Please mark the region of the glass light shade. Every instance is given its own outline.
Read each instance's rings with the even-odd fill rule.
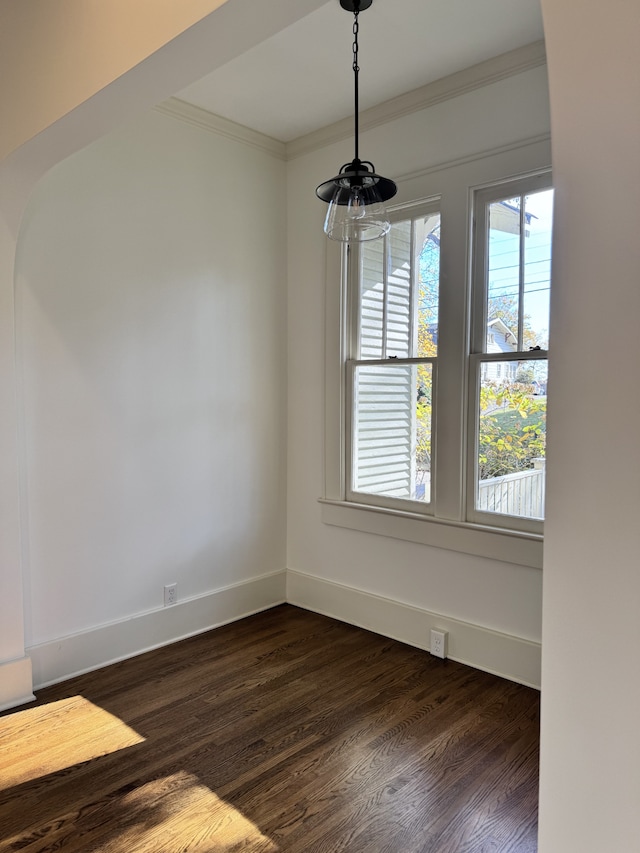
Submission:
[[[390,228],[390,221],[384,203],[396,194],[397,188],[393,181],[376,174],[372,163],[355,158],[352,162],[342,166],[338,175],[318,186],[315,194],[329,205],[324,225],[324,231],[330,239],[344,242],[355,241],[360,242],[377,239],[387,233]]]
[[[360,242],[377,239],[389,231],[390,223],[385,206],[375,185],[367,187],[354,186],[349,189],[346,204],[344,187],[337,186],[328,208],[323,230],[330,239],[343,242],[355,241]]]

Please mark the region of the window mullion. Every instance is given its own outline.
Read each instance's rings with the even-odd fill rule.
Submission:
[[[417,285],[418,269],[419,265],[416,261],[416,241],[417,237],[416,232],[417,224],[415,218],[411,224],[410,251],[410,261],[411,265],[410,272],[409,314],[409,344],[408,355],[413,355],[417,354],[417,295],[418,289]]]
[[[384,243],[383,256],[383,267],[382,271],[383,275],[383,310],[382,323],[381,346],[381,355],[383,359],[387,357],[388,345],[388,310],[389,288],[389,269],[391,261],[390,242],[388,235],[383,238]]]
[[[471,238],[473,245],[472,255],[473,261],[472,279],[475,284],[471,289],[471,306],[470,353],[479,353],[486,350],[487,340],[487,292],[489,277],[489,256],[487,242],[489,223],[488,204],[478,205],[473,215],[471,233]],[[476,282],[484,282],[484,287],[478,287]]]
[[[361,351],[361,296],[359,290],[362,274],[362,253],[358,244],[347,244],[346,250],[347,254],[347,267],[349,280],[358,281],[358,287],[347,287],[348,318],[349,340],[346,348],[347,358],[353,358],[358,357]]]
[[[520,222],[519,226],[520,230],[519,239],[518,304],[518,315],[517,346],[518,352],[523,350],[524,301],[525,263],[525,235],[526,224],[525,195],[520,195]]]

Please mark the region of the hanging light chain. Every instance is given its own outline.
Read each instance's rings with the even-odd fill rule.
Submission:
[[[359,22],[358,20],[359,10],[356,4],[354,11],[354,17],[353,30],[354,40],[352,48],[353,50],[353,69],[356,74],[359,70],[358,61],[358,44]]]
[[[359,8],[359,0],[355,0],[354,5],[354,14],[353,33],[354,39],[352,47],[353,55],[354,91],[354,113],[355,135],[355,160],[359,160],[359,102],[358,79],[359,67],[358,60]]]

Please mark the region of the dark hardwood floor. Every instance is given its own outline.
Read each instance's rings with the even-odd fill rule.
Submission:
[[[38,692],[38,702],[0,718],[0,851],[84,853],[229,853],[233,851],[276,853],[533,853],[536,849],[539,700],[535,691],[332,620],[286,605]]]

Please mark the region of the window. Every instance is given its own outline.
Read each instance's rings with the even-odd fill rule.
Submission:
[[[438,326],[440,214],[432,205],[411,216],[393,222],[390,232],[382,239],[363,243],[351,250],[352,281],[351,324],[351,358],[348,362],[347,382],[350,414],[349,498],[360,502],[393,507],[404,501],[416,501],[426,508],[432,503],[432,457]]]
[[[327,254],[327,309],[326,472],[323,520],[328,523],[528,565],[541,565],[544,506],[546,413],[552,193],[548,169],[518,180],[500,181],[473,192],[457,167],[441,176],[438,197],[393,208],[391,230],[384,238]]]
[[[474,209],[475,219],[474,274],[472,284],[473,310],[469,387],[469,458],[467,516],[470,521],[536,531],[544,517],[548,334],[550,300],[552,213],[553,192],[544,177],[484,190],[476,194]]]

